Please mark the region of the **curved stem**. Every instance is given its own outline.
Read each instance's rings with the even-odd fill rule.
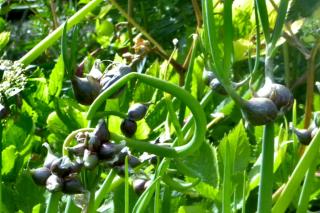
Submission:
[[[59,192],[52,192],[54,193],[50,193],[49,198],[48,204],[46,209],[46,213],[55,213],[60,211],[58,211],[60,196],[61,198],[61,193]]]
[[[95,190],[93,189],[91,189],[89,193],[89,200],[88,205],[86,211],[88,213],[96,212],[95,211]]]
[[[183,192],[195,186],[200,183],[201,179],[199,178],[197,178],[194,182],[190,183],[184,183],[176,181],[171,177],[168,175],[163,175],[161,180],[173,189],[178,191]]]
[[[264,132],[262,144],[262,162],[260,170],[261,177],[260,182],[259,192],[258,203],[258,211],[256,212],[261,213],[270,212],[270,211],[272,207],[272,190],[273,174],[274,142],[274,125],[272,122],[271,124],[267,124],[264,128]]]
[[[19,60],[22,64],[27,65],[28,65],[40,55],[49,47],[51,46],[61,37],[64,25],[65,24],[61,24],[60,26],[46,37],[34,47],[21,58]],[[86,5],[73,15],[73,16],[68,19],[68,29],[70,29],[84,19],[86,15],[98,6],[103,0],[92,0]]]
[[[68,154],[67,146],[68,148],[68,146],[78,133],[88,131],[92,131],[95,129],[93,128],[82,128],[77,130],[76,130],[70,133],[66,138],[63,143],[62,150],[63,156],[67,156]]]
[[[143,142],[129,143],[126,144],[141,151],[146,151],[160,156],[171,157],[181,157],[190,154],[198,149],[201,145],[204,140],[206,128],[206,118],[204,112],[199,103],[195,100],[191,94],[182,89],[176,85],[147,75],[136,73],[130,73],[123,77],[98,96],[90,107],[87,116],[88,120],[92,119],[94,115],[99,108],[106,100],[110,96],[117,91],[129,81],[132,79],[137,79],[144,83],[154,87],[162,90],[175,96],[187,105],[192,113],[195,121],[195,133],[192,139],[186,144],[181,146],[173,147],[160,147],[157,145]]]
[[[129,208],[130,210],[129,203],[129,174],[128,169],[129,171],[128,164],[128,156],[126,156],[125,159],[125,191],[124,195],[125,205],[125,213],[129,213]]]

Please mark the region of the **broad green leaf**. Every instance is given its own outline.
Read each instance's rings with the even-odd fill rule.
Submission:
[[[83,109],[72,99],[68,98],[65,98],[61,99],[55,99],[55,106],[56,112],[59,118],[69,130],[70,131],[81,128],[86,126],[87,122],[82,112]]]
[[[229,146],[229,159],[231,163],[231,169],[233,174],[240,173],[238,172],[242,173],[247,167],[250,159],[251,154],[250,153],[251,151],[249,141],[244,127],[242,121],[240,121],[238,125],[225,136],[220,143],[218,149],[220,156],[224,156],[224,152],[225,154],[227,147],[226,145],[228,142]],[[225,164],[225,162],[222,163]]]
[[[40,203],[44,202],[44,197],[43,195],[44,189],[36,185],[32,179],[31,176],[28,172],[24,171],[18,178],[16,184],[15,193],[15,197],[14,197],[17,207],[25,212],[32,212],[33,207],[37,204]]]
[[[6,183],[1,185],[2,200],[0,202],[1,202],[0,204],[2,208],[1,211],[7,213],[13,212],[17,211],[17,210],[14,199],[14,185],[11,183]]]
[[[2,165],[1,174],[4,175],[8,175],[13,169],[15,165],[15,161],[17,157],[16,152],[16,147],[13,145],[11,145],[7,147],[2,151]]]
[[[215,156],[214,149],[209,143],[205,142],[200,148],[191,155],[188,156],[182,159],[177,160],[175,161],[177,169],[181,172],[190,177],[199,178],[204,182],[211,185],[212,186],[216,186],[218,177],[217,172],[217,164]]]
[[[95,29],[98,36],[106,36],[110,37],[113,33],[114,29],[113,30],[113,25],[110,21],[106,20],[101,21],[98,19],[97,18],[96,23]]]
[[[67,127],[61,120],[58,116],[56,112],[52,112],[48,117],[47,122],[47,127],[49,131],[57,136],[58,138],[63,139],[68,135],[69,131]]]
[[[49,94],[52,96],[59,97],[62,88],[64,76],[64,65],[62,56],[59,56],[54,68],[51,73],[49,79],[48,88],[49,86]]]
[[[17,115],[16,116],[15,120],[11,119],[6,123],[6,127],[3,131],[3,140],[2,138],[3,147],[8,147],[6,146],[14,145],[18,151],[19,151],[24,148],[24,141],[27,139],[28,135],[32,130],[33,126],[32,119],[28,116],[22,113]]]
[[[10,32],[1,32],[0,35],[0,51],[6,46],[10,39]]]

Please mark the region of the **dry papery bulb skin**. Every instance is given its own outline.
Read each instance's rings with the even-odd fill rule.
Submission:
[[[260,89],[259,89],[257,93],[256,92],[257,97],[264,98],[268,98],[274,102],[274,103],[277,107],[279,111],[283,112],[287,111],[292,107],[294,100],[294,98],[291,91],[285,86],[280,84],[274,83],[267,83]]]
[[[252,98],[249,100],[244,102],[244,104],[242,107],[242,112],[246,120],[251,124],[255,126],[264,125],[274,121],[277,117],[278,113],[278,110],[274,102],[267,98]]]

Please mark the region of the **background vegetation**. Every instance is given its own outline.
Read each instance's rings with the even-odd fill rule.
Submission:
[[[103,72],[109,71],[112,64],[131,64],[132,57],[136,57],[132,67],[133,72],[146,74],[177,85],[190,93],[201,105],[207,119],[205,142],[190,155],[176,158],[168,163],[164,171],[176,184],[170,184],[160,172],[159,160],[168,159],[158,155],[158,164],[152,164],[145,160],[143,152],[133,149],[131,153],[140,158],[142,164],[128,175],[111,177],[111,184],[98,207],[99,212],[130,212],[138,210],[142,212],[244,212],[265,212],[258,207],[262,143],[264,126],[253,126],[243,118],[240,105],[227,95],[206,82],[207,70],[215,74],[224,87],[229,82],[244,82],[236,91],[243,99],[249,99],[264,83],[265,58],[268,53],[266,49],[268,42],[260,9],[255,13],[254,1],[244,0],[226,1],[214,1],[208,14],[204,9],[208,1],[187,0],[127,0],[111,0],[100,3],[78,21],[78,38],[73,70],[78,74],[88,74],[98,59],[102,61],[98,68]],[[47,204],[51,193],[34,183],[29,170],[41,167],[47,155],[47,149],[42,145],[47,142],[55,155],[61,156],[63,143],[69,134],[78,129],[96,125],[97,121],[88,124],[87,113],[90,107],[78,103],[73,92],[71,79],[66,70],[69,62],[63,61],[61,46],[70,53],[74,34],[70,32],[64,35],[65,44],[61,45],[61,32],[48,48],[38,48],[40,52],[31,56],[29,51],[66,22],[78,11],[91,1],[72,1],[21,0],[17,1],[0,1],[0,75],[2,79],[0,85],[1,119],[1,212],[48,212]],[[319,159],[311,156],[319,156],[318,146],[310,155],[304,157],[308,146],[300,144],[292,128],[305,129],[318,125],[317,114],[320,109],[320,89],[314,86],[320,78],[319,70],[320,24],[320,8],[317,0],[292,0],[287,2],[289,6],[285,13],[285,22],[279,32],[281,36],[276,42],[272,57],[275,65],[272,70],[275,82],[286,86],[292,91],[295,101],[292,108],[274,122],[274,153],[273,178],[270,182],[274,212],[294,212],[319,211],[320,185],[318,170]],[[126,113],[133,103],[150,103],[147,114],[139,123],[134,139],[145,141],[171,141],[184,136],[188,141],[194,133],[194,127],[189,132],[182,129],[192,114],[174,95],[169,95],[142,82],[133,80],[119,97],[107,101],[105,110]],[[72,212],[89,211],[90,192],[82,195],[60,195],[59,211]],[[230,58],[230,65],[222,72],[217,67],[218,62],[211,52],[205,23],[210,21],[210,13],[214,21],[218,59],[226,63]],[[268,30],[274,33],[281,1],[267,1]],[[296,171],[302,177],[295,184],[287,200],[282,192],[293,172],[300,165],[306,165],[305,169]],[[152,180],[155,185],[146,189],[145,194],[141,195],[133,190],[133,181],[141,177]],[[101,189],[112,168],[91,172],[97,175],[97,184],[91,190],[91,194]],[[120,124],[123,118],[112,115],[102,115],[108,119],[109,131],[121,135]],[[232,20],[225,17],[227,2],[232,8]],[[232,31],[231,43],[225,42],[230,34],[228,29]],[[317,136],[310,144],[315,144],[320,140]]]

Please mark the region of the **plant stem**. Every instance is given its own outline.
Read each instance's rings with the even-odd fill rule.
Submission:
[[[284,72],[285,74],[284,79],[285,77],[285,83],[286,87],[290,88],[291,79],[293,78],[292,75],[294,75],[294,72],[291,72],[290,68],[289,49],[287,42],[286,41],[283,45],[282,49],[283,51],[284,68]]]
[[[301,193],[300,194],[297,210],[296,212],[299,213],[303,213],[307,212],[308,208],[309,201],[312,188],[311,189],[312,185],[314,176],[317,166],[317,160],[319,159],[315,159],[307,172],[307,173],[305,177],[304,182]]]
[[[51,46],[61,37],[64,25],[65,24],[61,24],[57,29],[52,32],[35,46],[21,58],[19,60],[22,64],[27,65],[28,65],[44,52],[47,48]],[[71,17],[68,20],[68,29],[70,29],[84,19],[86,15],[99,5],[103,0],[92,0],[86,5],[78,11]]]
[[[133,79],[136,79],[144,83],[171,94],[186,104],[189,108],[193,115],[195,123],[195,133],[190,141],[186,144],[181,146],[173,147],[166,147],[148,143],[136,141],[134,142],[126,143],[127,146],[134,148],[140,151],[144,151],[152,153],[160,156],[167,157],[181,157],[190,154],[198,149],[204,141],[206,129],[206,117],[202,108],[198,101],[196,101],[192,95],[183,89],[176,85],[151,76],[146,75],[137,73],[129,73],[118,80],[115,84],[111,85],[108,89],[104,91],[98,96],[90,107],[87,114],[87,119],[89,120],[93,118],[95,113],[104,102],[114,93],[127,84],[127,82]]]
[[[95,212],[95,189],[91,189],[89,193],[89,200],[88,205],[86,211],[86,213],[91,213]]]
[[[67,202],[64,213],[76,213],[80,212],[80,208],[79,208],[76,206],[75,205],[73,202],[72,196],[70,195],[69,194],[67,201]]]
[[[272,204],[272,196],[273,174],[273,169],[274,147],[274,125],[275,124],[271,123],[264,126],[264,130],[262,144],[262,162],[260,170],[261,177],[258,198],[258,211],[256,212],[260,213],[271,212]]]
[[[128,156],[126,156],[125,159],[125,192],[124,196],[125,202],[125,213],[129,213],[129,207],[130,209],[129,204],[129,178],[128,169],[129,171],[128,164]]]
[[[231,213],[231,197],[230,199],[232,189],[231,172],[231,162],[229,154],[230,152],[230,147],[229,142],[230,141],[226,140],[226,148],[225,153],[223,157],[224,167],[223,183],[222,192],[222,212],[227,213]]]
[[[112,169],[111,169],[107,177],[104,181],[100,188],[95,194],[95,209],[97,209],[100,205],[102,201],[106,195],[109,190],[111,186],[112,182],[116,176],[116,172]]]
[[[311,56],[309,60],[308,61],[307,80],[307,87],[306,98],[305,111],[304,128],[308,128],[309,127],[312,115],[312,108],[314,92],[314,88],[315,68],[315,61],[318,51],[320,48],[320,39],[319,39],[314,47],[311,52]]]
[[[292,200],[295,193],[299,187],[302,180],[306,172],[311,165],[315,158],[318,152],[320,145],[320,136],[319,131],[318,131],[301,158],[298,163],[287,183],[280,196],[275,204],[272,209],[272,212],[276,213],[280,213],[284,212]]]
[[[193,8],[196,18],[197,24],[197,28],[201,28],[202,24],[202,16],[199,4],[198,5],[198,0],[192,0],[192,4]]]
[[[59,212],[59,202],[61,195],[61,193],[59,192],[52,192],[54,193],[50,193],[49,198],[48,204],[46,209],[46,213],[55,213]]]

